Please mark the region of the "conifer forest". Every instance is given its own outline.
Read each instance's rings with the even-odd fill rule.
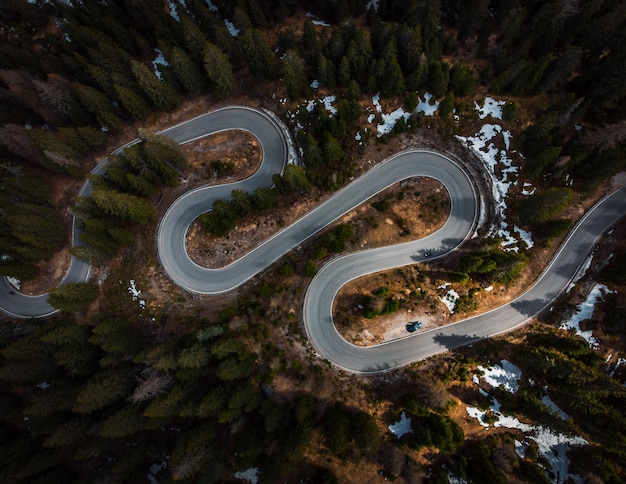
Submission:
[[[205,161],[197,140],[182,146],[159,132],[211,110],[238,105],[269,112],[286,133],[294,161],[272,176],[272,185],[249,191],[234,189],[205,209],[192,227],[197,239],[215,244],[225,266],[238,239],[270,223],[277,233],[386,159],[407,148],[438,151],[454,159],[475,177],[488,207],[475,236],[444,258],[424,251],[424,260],[380,273],[335,295],[334,320],[341,335],[354,345],[379,343],[394,320],[402,338],[489,311],[522,294],[546,270],[573,228],[594,204],[626,181],[626,1],[613,0],[0,0],[0,273],[11,299],[18,292],[45,292],[54,314],[30,319],[0,308],[0,483],[250,482],[395,483],[617,483],[626,482],[626,232],[620,221],[596,241],[585,265],[552,305],[511,332],[465,344],[390,371],[364,375],[337,366],[312,346],[302,318],[306,288],[327,263],[371,244],[375,234],[392,232],[394,244],[422,237],[415,227],[439,229],[450,208],[446,190],[401,182],[303,242],[248,281],[223,294],[197,294],[171,282],[159,261],[157,242],[160,221],[176,198],[205,183],[221,184],[248,178],[255,169],[226,156]],[[86,280],[60,284],[72,256],[91,265]],[[237,149],[261,153],[251,134]],[[221,133],[225,147],[237,144]],[[413,200],[420,213],[405,209]]]

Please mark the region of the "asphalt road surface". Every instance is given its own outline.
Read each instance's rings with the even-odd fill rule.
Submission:
[[[313,279],[305,295],[303,315],[306,332],[314,348],[324,357],[340,368],[364,374],[387,371],[426,357],[513,329],[547,308],[572,280],[599,237],[626,213],[626,188],[619,189],[599,202],[576,226],[537,282],[525,293],[510,303],[481,315],[437,329],[413,334],[401,339],[370,347],[356,347],[339,336],[332,319],[332,305],[337,292],[347,282],[363,275],[442,256],[460,245],[472,231],[476,222],[479,202],[471,181],[464,170],[453,161],[434,152],[414,151],[399,153],[352,182],[327,201],[269,239],[252,251],[224,268],[208,269],[195,264],[186,253],[185,238],[189,226],[200,214],[210,210],[214,200],[228,197],[234,188],[251,192],[259,186],[270,186],[272,174],[282,171],[287,155],[287,145],[280,127],[265,113],[250,108],[231,107],[218,110],[180,124],[162,132],[179,143],[185,143],[224,130],[239,129],[248,131],[256,136],[262,147],[263,159],[260,169],[247,179],[231,184],[198,188],[183,195],[172,204],[160,222],[157,237],[157,248],[164,270],[176,284],[190,292],[216,294],[234,289],[268,267],[285,254],[352,209],[391,185],[411,177],[423,176],[437,179],[447,188],[451,202],[450,214],[444,226],[435,233],[416,241],[356,253],[333,259],[323,267]],[[0,283],[0,309],[11,316],[28,317],[47,316],[55,311],[46,302],[47,296],[23,296],[2,279]],[[63,282],[85,281],[89,274],[89,266],[73,257],[71,267]],[[88,194],[92,187],[86,182],[80,194]],[[93,172],[101,172],[106,166],[102,162]],[[72,240],[78,245],[77,233]]]

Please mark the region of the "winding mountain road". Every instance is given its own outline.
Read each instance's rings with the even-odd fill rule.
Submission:
[[[463,243],[476,225],[479,202],[471,180],[463,169],[453,161],[437,153],[425,151],[410,151],[397,154],[349,184],[331,198],[242,257],[224,268],[210,269],[199,266],[190,259],[185,249],[185,236],[190,225],[200,214],[209,210],[214,200],[229,197],[231,190],[237,188],[251,192],[259,186],[270,186],[273,173],[281,172],[287,157],[287,145],[284,133],[270,115],[250,108],[230,107],[214,111],[160,132],[182,144],[218,132],[231,129],[245,130],[256,136],[262,146],[263,158],[260,168],[251,177],[235,183],[199,188],[186,193],[171,205],[160,222],[157,235],[157,248],[164,270],[176,284],[188,291],[204,294],[218,294],[234,289],[268,267],[285,254],[343,215],[389,186],[408,178],[422,176],[436,178],[447,188],[451,202],[450,214],[444,226],[431,235],[415,241],[351,254],[333,259],[322,268],[312,280],[304,299],[303,318],[306,331],[312,345],[320,355],[339,367],[352,372],[368,374],[387,371],[444,351],[513,329],[548,307],[571,281],[600,236],[626,213],[626,188],[619,189],[596,204],[576,226],[537,282],[526,292],[510,303],[478,316],[440,328],[370,347],[359,347],[349,343],[337,332],[332,319],[333,301],[340,288],[348,282],[363,275],[424,260],[423,254],[428,251],[430,259],[443,256]],[[47,295],[27,296],[14,290],[3,278],[0,282],[0,309],[14,317],[46,317],[55,311],[46,302]],[[89,274],[89,266],[72,257],[72,265],[63,282],[85,281]],[[89,194],[92,185],[85,183],[80,194]],[[101,163],[94,171],[99,173],[106,168]],[[75,232],[73,242],[80,243]]]

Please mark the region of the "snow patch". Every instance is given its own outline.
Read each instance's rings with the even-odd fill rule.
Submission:
[[[506,392],[515,393],[519,390],[519,383],[522,373],[519,368],[507,360],[503,359],[501,362],[501,366],[496,364],[491,367],[486,368],[478,365],[478,369],[483,372],[482,379],[491,386],[498,389],[502,384]]]
[[[508,151],[511,135],[509,131],[504,130],[500,125],[492,124],[484,124],[479,132],[470,137],[457,136],[482,162],[490,176],[492,183],[492,195],[501,223],[490,227],[487,234],[488,237],[499,237],[503,240],[501,244],[504,250],[517,252],[519,249],[518,245],[519,240],[512,234],[506,219],[507,204],[506,200],[511,186],[518,183],[520,167],[514,165]],[[507,149],[501,150],[493,142],[497,135],[501,137]],[[527,248],[529,244],[525,241]]]
[[[287,163],[299,165],[300,163],[299,161],[300,159],[297,153],[295,145],[291,135],[290,131],[284,123],[281,118],[276,115],[272,110],[262,110],[277,124],[284,133],[287,144]]]
[[[319,82],[318,80],[314,80],[310,83],[310,87],[314,89],[318,89],[319,87]]]
[[[20,290],[21,286],[21,280],[18,279],[12,276],[6,276],[6,280],[7,280],[9,284],[16,288],[18,290]]]
[[[561,409],[550,397],[547,390],[547,387],[544,387],[541,396],[541,402],[552,411],[558,415],[562,420],[567,420],[571,417]]]
[[[224,22],[227,28],[227,29],[231,36],[235,37],[239,36],[240,30],[236,28],[232,22],[224,18]]]
[[[418,99],[419,101],[416,111],[421,112],[426,116],[433,116],[435,112],[436,112],[438,108],[440,103],[436,100],[433,104],[429,104],[433,96],[429,92],[425,92],[423,101],[420,96]]]
[[[531,183],[525,182],[522,189],[521,194],[527,196],[529,196],[535,193],[536,189]]]
[[[479,114],[479,119],[485,119],[488,115],[495,119],[502,119],[502,107],[505,103],[505,101],[497,101],[490,97],[486,97],[483,106],[481,107],[478,102],[474,101],[475,107]]]
[[[313,14],[310,12],[306,12],[306,16],[311,19],[312,23],[317,26],[321,26],[328,27],[332,26],[330,24],[326,22],[321,20]]]
[[[460,295],[452,288],[450,283],[445,283],[437,287],[439,289],[443,289],[450,288],[443,297],[439,297],[439,300],[447,307],[449,311],[453,314],[456,303]]]
[[[155,59],[152,61],[153,69],[154,73],[159,80],[163,79],[160,71],[159,66],[165,67],[169,65],[168,61],[165,58],[161,50],[157,48],[153,49],[157,55]]]
[[[253,467],[243,471],[239,471],[234,474],[234,477],[241,480],[245,480],[253,484],[257,484],[259,479],[258,472],[259,474],[259,467]]]
[[[387,114],[382,114],[382,124],[377,125],[378,137],[380,137],[391,132],[394,127],[396,123],[400,118],[404,118],[406,122],[409,118],[411,114],[406,112],[400,107],[391,113]]]
[[[569,293],[570,291],[575,285],[578,281],[582,279],[590,267],[595,253],[595,249],[586,259],[578,270],[574,277],[566,289],[566,293]]]
[[[156,476],[161,470],[167,468],[168,460],[170,456],[165,457],[167,458],[158,463],[153,463],[150,468],[150,472],[147,476],[148,481],[152,484],[160,484]]]
[[[412,433],[411,424],[411,419],[406,417],[405,411],[402,411],[399,421],[393,424],[388,426],[389,430],[398,438],[399,438],[408,433]]]
[[[500,411],[500,404],[494,397],[490,408],[496,419],[493,424],[494,427],[501,427],[521,430],[526,434],[525,438],[536,442],[539,454],[547,460],[555,477],[555,482],[566,482],[571,476],[569,470],[569,460],[566,455],[571,446],[582,446],[589,443],[581,436],[570,436],[559,433],[549,428],[524,423],[515,417],[503,415]],[[474,407],[466,407],[466,411],[469,416],[476,419],[485,429],[491,426],[483,420],[487,412]],[[519,456],[526,451],[522,440],[514,445]]]
[[[134,278],[129,281],[130,286],[127,288],[129,293],[131,294],[133,302],[134,301],[138,301],[141,309],[144,309],[146,305],[145,300],[141,299],[139,296],[141,295],[141,291],[136,287]]]
[[[379,0],[369,0],[367,4],[366,3],[366,8],[368,11],[372,9],[377,13],[378,12],[379,4]]]
[[[171,0],[168,0],[168,3],[170,11],[170,16],[176,20],[177,22],[181,22],[177,11],[177,6],[175,2]]]
[[[575,314],[567,321],[560,325],[560,329],[567,330],[574,330],[574,333],[586,340],[590,348],[597,350],[599,347],[599,341],[593,335],[592,330],[583,331],[580,326],[581,322],[592,318],[595,308],[596,303],[603,300],[603,295],[613,293],[608,287],[602,284],[595,284],[584,302],[578,305]]]
[[[626,358],[619,357],[616,362],[614,367],[612,370],[609,374],[610,377],[614,377],[614,375],[616,371],[618,368],[626,363]]]

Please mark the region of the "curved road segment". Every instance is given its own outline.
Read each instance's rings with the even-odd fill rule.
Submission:
[[[576,226],[537,282],[525,293],[510,303],[481,315],[446,326],[371,347],[359,347],[349,343],[337,332],[332,319],[332,306],[339,289],[349,281],[367,274],[443,256],[463,243],[474,227],[478,211],[478,200],[471,181],[465,171],[452,160],[433,152],[413,151],[397,154],[340,190],[333,197],[269,239],[252,251],[224,268],[208,269],[195,264],[186,253],[185,239],[188,228],[200,214],[209,210],[214,200],[228,197],[234,188],[251,192],[259,186],[270,186],[272,174],[282,171],[287,155],[287,144],[281,128],[265,113],[250,108],[232,107],[216,110],[161,132],[181,144],[221,131],[232,129],[245,130],[256,136],[262,147],[263,157],[260,169],[247,179],[231,184],[198,188],[183,195],[172,204],[160,222],[157,237],[157,247],[163,268],[174,282],[188,291],[204,294],[216,294],[234,289],[268,267],[282,256],[343,215],[389,186],[410,177],[423,176],[438,179],[447,188],[451,202],[450,214],[444,226],[435,233],[416,241],[351,254],[331,260],[314,277],[305,295],[303,315],[306,332],[314,348],[324,357],[340,368],[357,373],[376,373],[390,370],[429,356],[513,329],[548,307],[572,280],[599,237],[626,213],[626,188],[619,189],[596,204]],[[51,315],[55,310],[46,303],[47,295],[27,296],[13,290],[3,278],[0,284],[0,308],[9,315],[20,317],[33,317]],[[63,282],[85,281],[88,276],[90,266],[73,257],[71,267]],[[79,194],[88,195],[91,185],[86,183]],[[102,162],[93,172],[101,173],[106,165]],[[80,243],[75,232],[72,243]]]

